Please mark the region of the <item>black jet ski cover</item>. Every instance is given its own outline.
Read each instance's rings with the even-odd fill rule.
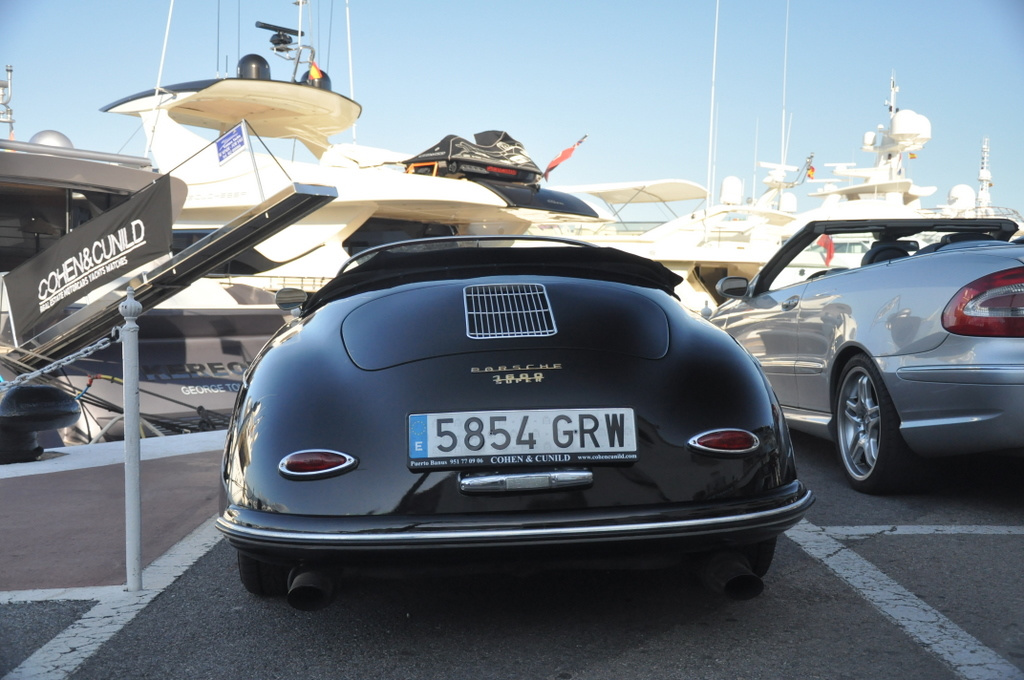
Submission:
[[[474,134],[475,143],[455,135],[448,135],[431,148],[403,162],[410,173],[473,179],[486,179],[527,184],[537,184],[543,173],[527,154],[523,145],[503,131],[487,131]]]

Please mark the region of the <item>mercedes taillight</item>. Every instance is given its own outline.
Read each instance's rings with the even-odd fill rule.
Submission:
[[[945,307],[942,317],[943,327],[951,333],[969,336],[1002,337],[1024,337],[1024,267],[1018,267],[987,275],[972,282],[962,288]]]

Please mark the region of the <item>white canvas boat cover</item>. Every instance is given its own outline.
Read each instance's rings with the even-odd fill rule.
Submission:
[[[708,194],[707,189],[700,185],[687,180],[673,179],[665,179],[646,182],[626,182],[568,186],[562,186],[555,188],[559,191],[571,193],[586,193],[601,199],[611,205],[622,205],[632,203],[662,203],[706,198]]]

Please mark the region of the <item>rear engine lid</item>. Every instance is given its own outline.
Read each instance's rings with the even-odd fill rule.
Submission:
[[[372,300],[354,310],[343,320],[342,340],[354,363],[365,370],[378,370],[418,360],[457,354],[522,349],[552,348],[608,352],[646,359],[659,359],[667,353],[669,340],[668,320],[663,309],[648,297],[612,284],[567,282],[554,279],[510,279],[506,281],[474,281],[421,285]]]

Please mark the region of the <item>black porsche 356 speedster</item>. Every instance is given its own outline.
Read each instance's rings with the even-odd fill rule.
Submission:
[[[740,599],[757,595],[773,558],[777,536],[801,520],[814,498],[797,477],[792,445],[781,410],[758,364],[727,334],[684,310],[672,293],[680,278],[662,265],[624,252],[569,240],[534,237],[445,237],[379,246],[354,256],[333,280],[309,298],[295,289],[278,292],[279,305],[294,307],[295,317],[269,341],[244,377],[227,437],[223,468],[225,506],[217,525],[237,551],[241,583],[254,594],[283,595],[300,610],[329,605],[339,579],[347,574],[434,569],[548,567],[694,568],[710,588]]]

